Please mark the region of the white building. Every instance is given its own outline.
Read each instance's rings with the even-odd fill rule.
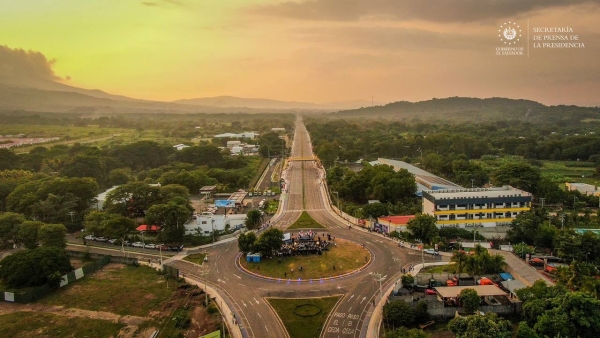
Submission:
[[[276,132],[285,132],[286,130],[285,128],[281,127],[273,127],[271,130],[271,131]]]
[[[106,200],[106,198],[108,194],[109,193],[117,188],[119,186],[114,186],[99,194],[96,198],[97,201],[96,206],[98,210],[103,210],[103,207]]]
[[[567,183],[569,182],[565,183],[567,190],[572,191],[578,191],[583,194],[586,195],[600,196],[600,191],[596,186],[588,184],[582,183]]]
[[[531,209],[532,194],[509,186],[493,188],[452,189],[436,190],[423,190],[422,197],[423,213],[433,216],[437,219],[436,223],[437,227],[457,227],[464,228],[507,226],[520,213]]]
[[[190,220],[184,225],[186,234],[193,234],[210,235],[213,230],[222,231],[227,228],[231,229],[240,226],[244,226],[246,218],[246,214],[216,215],[206,212],[199,215],[193,215],[191,220]]]
[[[216,138],[242,138],[253,139],[260,134],[253,132],[243,132],[241,133],[226,133],[220,134],[213,136]]]
[[[178,144],[176,145],[172,146],[178,150],[178,151],[183,149],[186,148],[191,147],[184,144]]]

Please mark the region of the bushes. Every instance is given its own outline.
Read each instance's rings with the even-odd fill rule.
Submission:
[[[386,305],[383,310],[383,318],[387,324],[393,327],[402,327],[400,326],[410,327],[425,322],[429,320],[428,307],[426,301],[420,301],[415,305],[406,302],[402,300],[394,301]]]

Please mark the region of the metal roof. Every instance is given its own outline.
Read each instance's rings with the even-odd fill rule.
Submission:
[[[480,297],[491,296],[506,296],[507,294],[501,289],[494,285],[478,285],[474,286],[464,286],[442,287],[436,287],[434,288],[437,292],[442,298],[454,298],[459,296],[460,292],[464,289],[474,289]]]

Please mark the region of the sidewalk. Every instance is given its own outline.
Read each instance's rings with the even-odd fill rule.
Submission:
[[[361,333],[361,337],[370,338],[379,338],[379,334],[380,328],[382,322],[383,308],[387,302],[389,296],[394,290],[396,283],[392,283],[389,287],[383,294],[380,300],[376,305],[369,319],[367,314],[367,316],[364,323],[368,323],[368,325],[364,337]],[[445,265],[449,262],[434,262],[432,263],[418,264],[414,266],[410,274],[414,276],[420,272],[423,267],[441,265]]]

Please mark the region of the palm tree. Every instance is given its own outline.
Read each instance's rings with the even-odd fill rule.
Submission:
[[[451,261],[456,263],[456,270],[458,274],[462,273],[464,271],[467,258],[467,254],[463,251],[462,250],[455,252],[451,259]]]
[[[504,257],[500,255],[496,254],[489,257],[488,264],[486,268],[486,272],[489,273],[498,273],[502,272],[504,267],[506,264]]]

